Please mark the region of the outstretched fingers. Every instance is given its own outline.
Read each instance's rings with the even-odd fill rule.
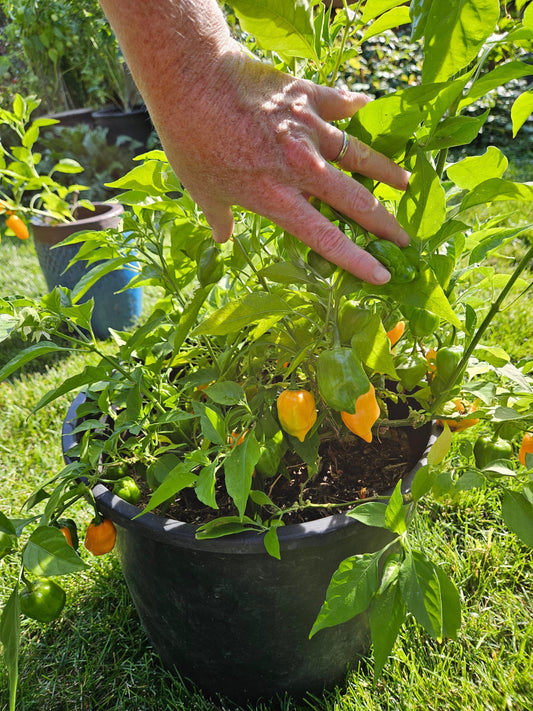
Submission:
[[[365,281],[378,285],[388,282],[391,274],[373,257],[351,241],[341,230],[326,218],[307,201],[300,193],[292,199],[290,205],[288,200],[285,205],[280,200],[279,213],[268,215],[274,222],[330,261]]]

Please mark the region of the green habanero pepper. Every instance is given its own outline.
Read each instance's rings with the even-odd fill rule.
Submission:
[[[117,496],[125,501],[134,505],[138,503],[141,497],[141,493],[136,483],[132,477],[124,477],[124,478],[116,482],[113,487],[113,493]]]
[[[427,369],[427,364],[426,359],[416,355],[414,356],[401,356],[395,364],[396,372],[403,387],[408,391],[413,390],[425,376]]]
[[[391,274],[391,281],[405,283],[413,281],[418,275],[417,269],[407,258],[401,249],[395,244],[387,240],[381,239],[375,239],[366,246],[366,251],[378,260]]]
[[[27,617],[45,623],[50,622],[59,616],[65,604],[66,598],[65,591],[58,584],[51,580],[47,579],[38,579],[35,581],[26,583],[26,589],[19,594],[21,612]]]
[[[318,253],[311,249],[310,249],[307,255],[307,262],[313,271],[323,278],[328,278],[333,275],[337,266]]]
[[[357,332],[362,331],[369,322],[372,317],[372,311],[361,307],[351,301],[347,301],[340,307],[337,323],[339,336],[341,343],[350,343],[352,338]]]
[[[321,394],[328,406],[338,411],[343,411],[353,414],[356,400],[370,389],[370,382],[361,363],[350,348],[336,348],[331,350],[322,352],[318,358],[317,365],[317,375],[318,387]]]
[[[496,439],[486,436],[480,436],[476,441],[473,449],[475,462],[478,469],[484,469],[499,460],[507,460],[512,458],[513,452],[512,444],[506,440],[500,438]]]
[[[202,287],[206,287],[219,281],[223,274],[223,264],[220,249],[213,244],[203,250],[198,260],[197,267],[197,277]]]
[[[260,457],[256,464],[256,471],[262,476],[267,477],[271,477],[276,474],[283,455],[287,447],[282,431],[278,430],[272,438],[266,441],[264,446],[261,449]]]
[[[431,389],[434,395],[438,395],[449,389],[451,385],[451,379],[459,364],[461,359],[461,353],[458,349],[450,348],[441,348],[437,350],[435,361],[435,367],[436,369],[431,382]]]
[[[438,329],[440,322],[440,318],[438,315],[419,307],[404,309],[408,321],[411,332],[417,339],[420,339],[432,335]]]

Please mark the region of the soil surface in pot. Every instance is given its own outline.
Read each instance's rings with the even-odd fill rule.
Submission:
[[[413,437],[413,432],[403,428],[391,428],[368,443],[353,435],[340,439],[322,442],[319,452],[321,460],[318,474],[308,480],[307,468],[296,456],[286,458],[287,468],[286,475],[281,474],[265,481],[265,491],[273,502],[282,509],[290,509],[298,500],[303,486],[302,499],[313,504],[304,509],[284,515],[283,520],[286,524],[306,522],[347,510],[357,501],[386,494],[392,490],[398,481],[410,472],[421,456],[420,444]],[[188,523],[201,525],[216,517],[237,515],[236,507],[224,488],[223,477],[218,477],[218,484],[215,490],[218,507],[216,511],[198,501],[192,489],[184,489],[176,498],[175,503],[164,509],[154,509],[154,512]],[[134,475],[143,495],[138,507],[144,508],[150,496],[150,491],[143,479]]]

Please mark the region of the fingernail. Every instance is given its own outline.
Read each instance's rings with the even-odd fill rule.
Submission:
[[[380,265],[374,269],[373,274],[374,283],[379,284],[383,284],[387,283],[390,279],[391,275],[385,268]]]
[[[405,247],[409,245],[410,241],[410,237],[409,234],[404,230],[402,228],[398,234],[396,241],[396,244],[401,247]]]

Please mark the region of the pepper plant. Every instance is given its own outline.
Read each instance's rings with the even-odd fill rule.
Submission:
[[[425,497],[458,495],[467,488],[489,486],[500,494],[504,522],[527,545],[533,545],[533,380],[531,359],[513,363],[502,348],[485,345],[483,336],[505,304],[531,288],[532,225],[505,225],[503,216],[483,217],[479,207],[502,201],[533,201],[533,185],[505,178],[507,159],[498,147],[455,161],[450,150],[476,140],[490,112],[470,115],[478,99],[511,79],[531,72],[522,55],[533,39],[533,5],[521,2],[518,19],[500,18],[498,0],[412,2],[364,0],[337,12],[302,1],[254,3],[241,0],[232,3],[250,46],[288,72],[333,85],[342,79],[342,68],[368,39],[408,22],[425,52],[420,82],[368,103],[342,128],[409,169],[412,174],[406,193],[364,180],[412,236],[404,251],[380,241],[331,207],[313,199],[313,205],[389,268],[393,278],[383,287],[368,284],[334,266],[263,217],[241,211],[233,239],[221,246],[212,244],[208,225],[159,150],[146,153],[131,172],[113,183],[127,209],[121,229],[73,235],[68,241],[81,243],[79,256],[95,266],[72,292],[59,287],[36,303],[20,294],[0,301],[2,337],[18,332],[32,342],[0,371],[5,379],[31,359],[53,351],[81,351],[91,355],[91,363],[35,403],[38,410],[64,394],[85,391],[75,447],[69,453],[69,463],[24,504],[22,519],[0,515],[0,531],[22,552],[21,579],[60,576],[86,567],[59,526],[71,504],[83,499],[94,505],[91,489],[98,480],[110,485],[131,475],[151,492],[142,510],[165,509],[184,492],[212,511],[196,532],[201,539],[252,530],[263,536],[267,554],[280,556],[276,531],[294,514],[347,512],[348,517],[390,530],[393,543],[374,553],[347,558],[334,575],[310,635],[369,609],[376,675],[380,674],[404,620],[412,615],[432,638],[456,637],[461,621],[460,596],[452,578],[408,533]],[[336,503],[309,501],[303,491],[318,474],[324,441],[370,442],[379,457],[380,443],[399,428],[417,428],[438,421],[440,434],[406,495],[398,483],[391,492]],[[79,300],[101,275],[129,260],[138,264],[138,275],[130,286],[151,285],[160,296],[147,320],[129,333],[113,333],[114,351],[95,340],[90,328],[90,304]],[[15,689],[20,589],[18,584],[5,604],[0,629],[8,669]],[[479,434],[467,472],[455,472],[447,455],[456,441],[476,428]],[[306,473],[300,490],[289,505],[276,501],[275,482],[290,476],[288,463],[296,460]],[[511,118],[516,134],[533,106],[530,92],[517,97]],[[499,274],[491,257],[503,249],[514,250],[509,270]],[[230,512],[219,513],[221,495],[231,502]],[[403,404],[406,416],[392,415],[394,402]]]

